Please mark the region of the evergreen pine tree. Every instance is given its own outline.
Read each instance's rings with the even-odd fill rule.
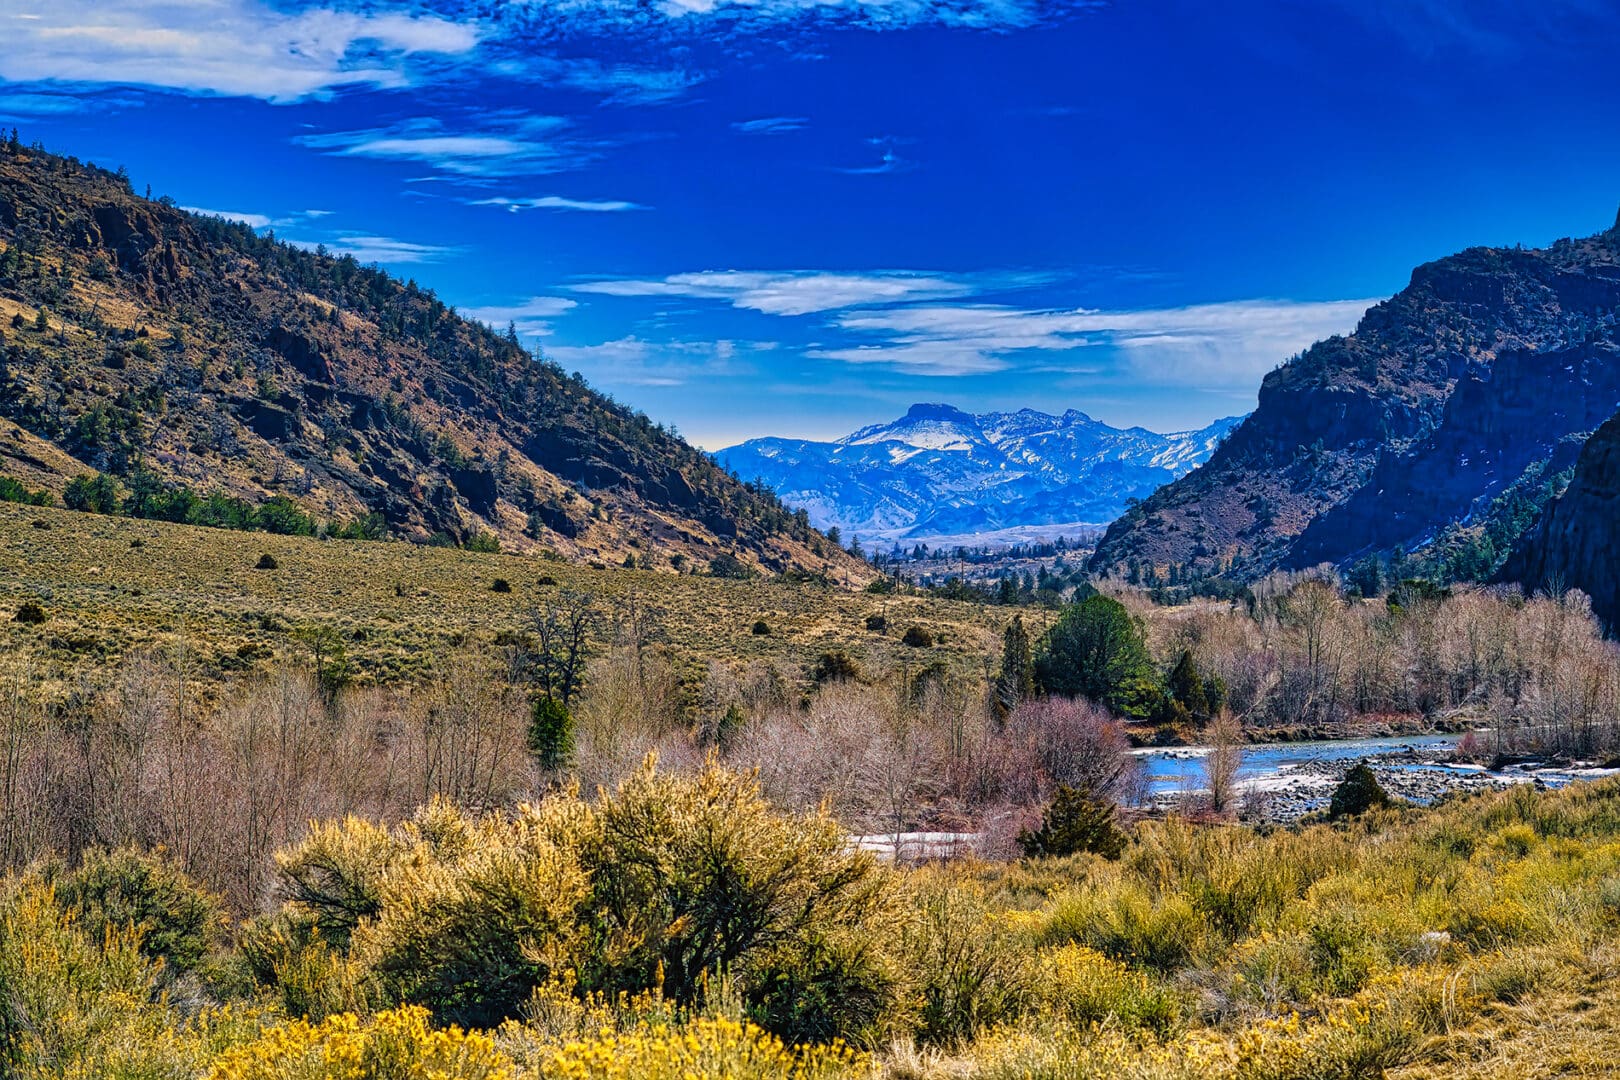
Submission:
[[[1012,711],[1020,702],[1033,696],[1035,691],[1032,643],[1020,615],[1016,615],[1004,631],[1001,667],[996,686],[996,702],[999,712],[1004,716]]]
[[[1058,788],[1052,803],[1044,814],[1040,830],[1020,833],[1017,841],[1026,857],[1073,855],[1080,852],[1091,852],[1116,861],[1122,855],[1126,839],[1118,824],[1116,807],[1111,801],[1093,796],[1089,790],[1062,785]]]
[[[1197,668],[1190,650],[1183,650],[1167,679],[1167,689],[1173,699],[1184,707],[1195,718],[1201,720],[1207,719],[1211,711],[1203,679]]]
[[[573,752],[574,721],[566,706],[551,695],[537,697],[532,707],[528,738],[529,747],[543,770],[550,771],[560,770],[568,764]]]

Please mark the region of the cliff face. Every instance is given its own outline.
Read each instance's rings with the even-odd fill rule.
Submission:
[[[1363,552],[1420,546],[1442,528],[1460,521],[1539,462],[1545,467],[1613,409],[1620,383],[1616,368],[1616,315],[1620,308],[1620,231],[1561,243],[1543,250],[1473,249],[1417,268],[1406,290],[1369,310],[1352,335],[1321,342],[1265,377],[1256,410],[1201,469],[1157,492],[1110,528],[1091,563],[1096,571],[1117,572],[1133,560],[1147,567],[1178,563],[1206,572],[1235,568],[1239,576],[1252,577],[1276,567],[1346,562]]]
[[[1590,595],[1594,611],[1612,631],[1620,622],[1620,413],[1607,420],[1582,447],[1567,491],[1555,501],[1506,562],[1500,577],[1521,584],[1527,589],[1576,588]]]
[[[430,292],[349,259],[304,251],[239,226],[134,195],[124,178],[40,151],[0,151],[0,468],[59,491],[69,477],[91,469],[260,502],[284,494],[314,516],[343,520],[380,512],[394,536],[421,541],[439,533],[460,541],[490,531],[510,549],[545,548],[580,558],[666,564],[675,553],[699,562],[724,554],[774,570],[798,568],[863,579],[868,572],[768,493],[739,483],[702,452],[486,327],[461,318]]]
[[[1505,351],[1482,377],[1470,374],[1458,381],[1443,410],[1437,429],[1404,452],[1382,456],[1361,488],[1311,522],[1289,552],[1286,563],[1294,568],[1353,559],[1365,553],[1417,548],[1448,523],[1472,520],[1486,513],[1491,501],[1530,470],[1558,472],[1573,464],[1583,438],[1606,419],[1620,401],[1620,350],[1610,340],[1593,340],[1566,348]]]

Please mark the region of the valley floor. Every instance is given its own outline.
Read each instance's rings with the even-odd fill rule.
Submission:
[[[939,662],[962,673],[979,674],[1010,613],[1002,609],[922,597],[872,595],[818,585],[586,567],[519,555],[487,554],[401,543],[321,540],[194,527],[0,503],[0,669],[25,662],[61,694],[134,652],[182,645],[205,680],[217,684],[273,666],[276,661],[308,659],[296,631],[327,627],[339,634],[361,681],[382,684],[420,680],[436,662],[468,643],[492,644],[499,633],[524,631],[540,607],[568,591],[591,595],[603,638],[626,618],[642,619],[653,643],[667,649],[678,669],[698,672],[710,660],[772,663],[795,683],[824,650],[846,649],[864,669],[878,672]],[[42,625],[14,622],[15,609],[29,600],[39,604],[48,618]],[[925,627],[936,642],[927,648],[906,647],[899,639],[912,625]],[[867,630],[869,616],[884,616],[887,630]],[[276,570],[255,569],[262,555],[272,556]]]

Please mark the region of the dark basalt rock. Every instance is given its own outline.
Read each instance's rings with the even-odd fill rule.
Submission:
[[[1548,462],[1553,472],[1572,465],[1582,437],[1605,421],[1620,400],[1620,350],[1606,341],[1541,352],[1514,350],[1503,353],[1483,377],[1461,379],[1446,404],[1438,428],[1404,453],[1383,456],[1364,486],[1340,504],[1317,517],[1304,531],[1285,560],[1294,568],[1353,559],[1362,552],[1414,547],[1440,524],[1471,518],[1533,465]]]
[[[1552,504],[1504,565],[1500,577],[1532,590],[1576,588],[1590,596],[1594,613],[1612,630],[1620,621],[1620,413],[1604,422],[1582,448],[1568,490]]]
[[[487,518],[493,517],[498,496],[497,478],[493,469],[478,467],[450,468],[449,473],[456,490],[474,511]]]
[[[1323,341],[1265,377],[1256,410],[1200,469],[1163,488],[1111,526],[1090,563],[1094,572],[1120,572],[1131,560],[1150,565],[1179,563],[1204,573],[1225,570],[1236,556],[1244,561],[1236,576],[1255,578],[1277,567],[1350,562],[1358,553],[1419,545],[1452,523],[1465,522],[1533,466],[1564,468],[1579,440],[1615,408],[1620,389],[1620,229],[1583,240],[1559,242],[1544,250],[1476,248],[1418,267],[1406,289],[1366,312],[1352,335]]]

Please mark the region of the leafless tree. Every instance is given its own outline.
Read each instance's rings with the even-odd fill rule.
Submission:
[[[531,660],[534,678],[542,693],[556,698],[567,706],[579,688],[590,654],[590,638],[595,626],[594,597],[588,593],[564,590],[553,599],[541,603],[531,616],[531,627],[535,637],[535,651]]]
[[[1211,811],[1219,816],[1229,813],[1236,807],[1237,779],[1243,756],[1243,736],[1241,726],[1229,711],[1223,711],[1209,727],[1210,749],[1203,762],[1206,788]]]

